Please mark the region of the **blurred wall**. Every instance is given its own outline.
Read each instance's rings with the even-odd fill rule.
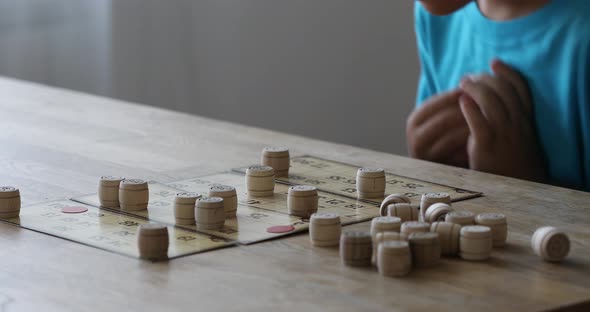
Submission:
[[[0,1],[0,74],[38,81],[45,83],[277,130],[401,154],[405,154],[405,118],[413,106],[418,70],[413,30],[413,1],[369,0],[126,0],[121,1],[27,0]],[[5,23],[5,17],[14,22]]]
[[[110,72],[110,1],[48,0],[0,0],[0,75],[8,76],[81,91],[105,95],[110,94],[109,86]]]

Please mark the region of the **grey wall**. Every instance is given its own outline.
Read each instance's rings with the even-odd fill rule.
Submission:
[[[14,0],[0,0],[0,24],[4,21],[3,3],[7,3],[5,10],[21,6],[21,14],[36,14],[54,21],[51,27],[34,27],[30,19],[25,18],[10,32],[5,25],[0,25],[0,73],[55,85],[267,128],[396,153],[405,154],[405,118],[413,106],[418,70],[413,31],[412,1],[370,0],[127,0],[120,1]]]
[[[77,90],[105,95],[109,95],[110,63],[110,1],[48,0],[0,0],[0,75],[9,76]]]

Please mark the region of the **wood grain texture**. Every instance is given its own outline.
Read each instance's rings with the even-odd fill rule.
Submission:
[[[485,197],[452,204],[455,210],[504,213],[508,218],[508,241],[505,248],[495,250],[488,262],[469,262],[454,258],[444,258],[441,264],[429,269],[416,269],[403,279],[386,278],[378,274],[375,268],[352,268],[341,265],[337,248],[312,248],[307,233],[244,247],[230,248],[158,263],[141,261],[0,223],[0,311],[101,311],[122,309],[148,311],[186,311],[190,309],[236,311],[259,310],[338,311],[431,310],[442,311],[534,311],[570,306],[583,309],[577,302],[590,302],[590,194],[576,191],[459,169],[382,153],[249,127],[2,78],[0,82],[0,184],[19,186],[24,205],[96,192],[98,176],[118,175],[165,182],[184,179],[259,162],[262,147],[275,145],[288,146],[293,156],[308,154],[362,166],[379,166],[390,172],[484,192]],[[534,230],[544,224],[566,229],[573,243],[570,255],[562,264],[547,263],[533,253],[529,243]],[[344,229],[368,231],[371,223],[365,222]]]

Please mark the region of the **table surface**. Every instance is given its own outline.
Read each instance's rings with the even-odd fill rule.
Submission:
[[[456,209],[505,213],[509,221],[509,244],[504,249],[495,249],[491,261],[478,263],[446,258],[435,268],[414,270],[409,276],[399,279],[381,277],[374,268],[359,269],[341,266],[337,249],[311,248],[306,233],[253,245],[224,249],[158,263],[137,260],[2,223],[0,231],[0,311],[80,311],[133,310],[150,311],[198,309],[202,311],[289,310],[313,311],[460,310],[478,311],[541,310],[563,307],[590,300],[590,194],[586,193],[425,162],[388,154],[204,118],[0,77],[0,183],[20,187],[24,205],[96,192],[97,177],[107,174],[141,177],[166,182],[222,171],[257,162],[262,147],[270,145],[290,146],[293,155],[307,154],[362,166],[378,166],[399,174],[484,192],[486,196],[455,204]],[[570,257],[561,264],[546,263],[532,253],[530,240],[535,228],[550,225],[566,228],[572,241]],[[370,224],[366,222],[345,229],[368,229]]]

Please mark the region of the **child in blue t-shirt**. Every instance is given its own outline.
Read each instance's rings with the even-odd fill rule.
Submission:
[[[415,13],[417,38],[422,71],[418,89],[417,108],[408,118],[407,132],[410,155],[417,158],[498,174],[581,189],[590,190],[590,0],[477,0],[424,0],[416,3]]]

